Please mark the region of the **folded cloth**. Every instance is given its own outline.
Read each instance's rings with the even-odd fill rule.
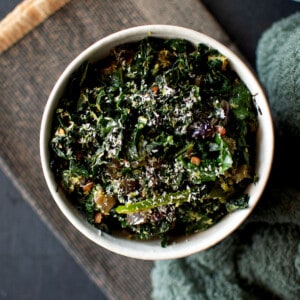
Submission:
[[[300,135],[300,55],[300,14],[299,12],[274,24],[271,29],[266,32],[262,37],[257,49],[257,68],[261,82],[263,83],[268,93],[273,116],[276,126],[277,133],[281,135],[288,135],[299,137]]]
[[[211,249],[178,260],[156,261],[152,271],[152,299],[300,299],[300,190],[298,186],[293,184],[298,171],[284,173],[285,181],[281,179],[283,170],[298,168],[299,163],[298,155],[291,158],[297,162],[286,167],[286,163],[291,163],[285,158],[291,156],[289,147],[281,147],[280,151],[276,152],[275,160],[279,161],[273,169],[268,186],[259,204],[245,223],[231,235]],[[300,128],[300,43],[300,14],[296,13],[273,24],[273,26],[264,32],[257,45],[257,72],[269,98],[271,109],[274,115],[274,121],[277,134],[277,143],[281,144],[288,137],[294,140],[299,138]]]

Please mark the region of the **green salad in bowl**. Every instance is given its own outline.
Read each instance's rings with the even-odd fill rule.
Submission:
[[[119,229],[126,230],[128,234],[139,239],[161,238],[164,246],[173,235],[192,233],[206,229],[228,213],[248,206],[248,195],[244,193],[245,187],[255,180],[255,139],[257,127],[257,111],[250,91],[228,64],[228,59],[216,50],[202,44],[196,46],[183,39],[163,39],[148,37],[138,42],[121,45],[112,49],[108,57],[94,64],[84,63],[72,77],[67,91],[61,99],[55,112],[51,142],[51,166],[58,182],[74,204],[83,211],[90,222],[107,233]]]
[[[146,259],[174,258],[189,254],[213,245],[232,231],[243,221],[253,208],[261,193],[268,177],[272,158],[272,126],[268,108],[261,90],[253,76],[249,85],[237,67],[241,62],[234,64],[235,55],[230,52],[225,53],[218,43],[194,31],[171,26],[153,26],[140,27],[121,32],[121,37],[115,34],[84,52],[65,72],[53,92],[44,122],[45,131],[42,135],[42,151],[47,153],[42,160],[47,180],[53,195],[61,209],[78,229],[97,243],[115,252],[129,256]],[[234,227],[229,219],[238,211],[245,212],[234,217]],[[191,245],[182,246],[182,238],[186,241],[192,240]],[[243,68],[252,76],[246,66],[242,64]],[[265,146],[269,143],[271,147],[268,152]],[[270,137],[265,138],[266,131],[270,132]],[[267,123],[261,121],[262,116],[267,119]],[[101,56],[97,54],[101,46]],[[261,169],[260,162],[266,165]],[[209,242],[205,245],[207,234]]]

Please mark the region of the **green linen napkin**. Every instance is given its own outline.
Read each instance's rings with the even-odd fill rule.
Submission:
[[[277,22],[262,35],[257,45],[257,73],[267,93],[273,115],[276,134],[276,147],[274,164],[268,186],[259,204],[245,223],[231,235],[219,244],[208,250],[178,260],[156,261],[152,271],[152,295],[154,300],[167,299],[300,299],[300,203],[299,174],[299,161],[297,141],[300,136],[300,13],[297,13]]]

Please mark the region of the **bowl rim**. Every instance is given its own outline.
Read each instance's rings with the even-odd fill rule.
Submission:
[[[128,28],[111,34],[99,40],[84,50],[69,63],[57,80],[49,96],[43,112],[40,130],[40,154],[41,164],[45,180],[52,197],[63,214],[74,227],[90,240],[106,249],[118,254],[133,258],[148,260],[174,259],[187,256],[207,249],[215,245],[224,239],[239,227],[251,213],[262,195],[270,175],[274,153],[274,129],[270,109],[262,87],[251,69],[237,54],[215,39],[202,33],[189,28],[179,26],[154,24],[156,25],[145,25]],[[258,154],[263,153],[261,158],[259,154],[257,165],[263,164],[264,168],[259,168],[260,178],[254,189],[253,183],[248,189],[252,191],[248,208],[236,211],[226,216],[216,224],[204,231],[180,238],[174,243],[164,248],[160,246],[160,241],[139,241],[122,239],[102,232],[94,227],[81,217],[76,208],[69,203],[63,193],[58,189],[52,172],[50,168],[48,147],[53,113],[71,74],[89,57],[93,57],[90,61],[94,62],[106,56],[111,48],[121,44],[140,40],[149,35],[168,39],[177,37],[186,39],[196,44],[201,42],[216,49],[226,56],[235,70],[253,94],[263,116],[258,116],[261,120],[263,127],[260,126],[257,136],[259,147]]]

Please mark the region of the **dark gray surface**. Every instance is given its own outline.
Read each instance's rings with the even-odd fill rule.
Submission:
[[[14,8],[17,4],[21,2],[20,0],[0,0],[0,19],[4,18],[6,14]]]
[[[105,299],[100,290],[92,283],[84,272],[62,246],[11,184],[8,178],[0,170],[0,201],[1,205],[0,214],[0,299],[44,299]],[[227,31],[243,53],[254,66],[255,60],[255,51],[258,39],[263,31],[275,21],[300,9],[300,4],[289,0],[229,0],[205,0],[203,1]],[[0,0],[0,18],[4,17],[19,1],[14,0]]]

